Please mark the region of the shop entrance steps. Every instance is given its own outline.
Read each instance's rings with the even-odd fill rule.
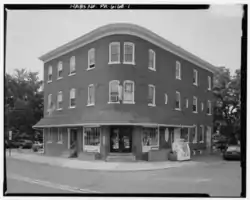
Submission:
[[[134,157],[133,153],[111,153],[107,156],[106,161],[109,162],[135,162],[136,160],[135,155]]]

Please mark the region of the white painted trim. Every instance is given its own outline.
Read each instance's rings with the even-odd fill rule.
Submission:
[[[176,61],[176,64],[175,73],[178,65],[179,67],[179,74],[178,75],[174,74],[176,75],[176,79],[181,80],[181,63],[178,61]]]
[[[87,106],[94,106],[95,104],[95,88],[94,84],[90,84],[88,87],[88,93]],[[89,91],[90,87],[93,87],[93,91],[94,89],[93,94],[94,98],[93,96],[94,99],[94,102],[90,103],[90,97],[89,99],[90,95]]]
[[[135,101],[134,95],[135,97],[135,82],[130,80],[125,80],[123,83],[123,96],[122,100],[123,98],[123,103],[126,104],[135,104],[134,99]],[[133,92],[132,97],[132,101],[126,101],[124,100],[125,92],[125,84],[127,83],[132,83],[132,88]]]
[[[95,63],[96,58],[95,54],[95,50],[96,49],[92,48],[90,50],[89,48],[88,55],[88,66],[87,70],[90,70],[95,68],[96,62]],[[94,55],[94,63],[90,63],[90,54],[93,53]],[[90,68],[90,64],[94,64],[94,67]]]
[[[148,93],[149,91],[149,87],[155,88],[152,90],[154,91],[153,96],[153,103],[148,103],[148,106],[156,106],[155,98],[156,94],[155,96],[156,91],[155,86],[151,84],[149,84],[148,87]]]
[[[209,113],[206,114],[208,115],[212,115],[212,104],[210,100],[207,100],[207,108],[209,108]],[[207,111],[206,110],[206,112],[207,112]]]
[[[123,64],[128,64],[135,65],[135,47],[134,43],[130,42],[124,42],[123,47]],[[125,61],[125,46],[128,45],[132,46],[132,62],[129,62]]]
[[[71,99],[76,99],[76,89],[75,88],[71,88],[70,90],[69,101],[69,108],[74,108],[77,106],[75,105],[76,106],[71,106]],[[74,90],[74,98],[71,98],[71,92],[73,92]],[[73,95],[72,94],[72,96],[73,96]],[[75,101],[75,103],[76,103],[76,102]]]
[[[71,56],[70,59],[70,68],[69,66],[70,70],[70,76],[72,74],[75,74],[75,72],[73,73],[72,72],[72,66],[74,63],[74,70],[76,71],[76,61],[75,56]],[[73,61],[74,61],[74,62],[73,63]]]
[[[109,45],[109,60],[108,64],[120,64],[121,61],[120,56],[121,58],[120,54],[121,52],[120,49],[120,42],[111,42]],[[118,45],[119,46],[118,61],[113,61],[112,63],[111,58],[111,46],[113,45]]]
[[[212,87],[212,81],[211,76],[208,76],[208,91],[211,91]]]
[[[177,92],[175,93],[179,95],[179,108],[177,108],[175,107],[175,110],[181,111],[181,93],[179,91],[175,91]],[[176,100],[175,98],[175,102],[176,103]],[[175,106],[177,105],[175,104]]]
[[[198,98],[195,96],[193,96],[193,102],[195,98],[196,102],[195,100],[196,104],[195,103],[196,106],[196,111],[193,111],[194,102],[192,105],[192,112],[194,113],[198,113]]]
[[[62,101],[63,103],[63,95],[62,91],[59,91],[57,94],[57,107],[56,105],[57,109],[58,110],[62,110],[64,108],[59,108],[59,102],[58,99],[60,98],[58,98],[61,93],[62,99],[61,103]]]
[[[67,76],[71,76],[76,75],[76,72],[72,73],[71,73]]]
[[[59,80],[63,78],[62,75],[60,78],[59,76],[59,72],[62,71],[63,73],[63,65],[62,61],[59,61],[57,67],[57,80]],[[61,66],[61,70],[59,70],[59,66]]]
[[[195,72],[195,78],[196,82],[194,83],[193,84],[193,85],[198,86],[198,70],[194,69],[193,68],[193,72]]]

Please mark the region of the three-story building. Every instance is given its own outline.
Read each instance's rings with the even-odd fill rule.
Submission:
[[[190,143],[190,149],[209,149],[211,145],[211,135],[213,119],[212,114],[212,89],[213,71],[215,67],[148,30],[139,26],[130,24],[111,24],[99,28],[40,57],[44,64],[44,117],[33,127],[44,129],[45,154],[60,156],[67,154],[73,143],[76,143],[79,157],[86,159],[93,159],[97,153],[103,160],[113,153],[122,154],[126,153],[132,155],[137,159],[147,159],[148,152],[153,148],[161,150],[170,149],[173,141],[179,138],[183,138]]]

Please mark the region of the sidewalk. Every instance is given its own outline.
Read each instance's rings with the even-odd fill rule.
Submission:
[[[75,159],[63,158],[57,157],[53,157],[42,155],[38,155],[30,153],[20,153],[16,151],[15,151],[11,153],[10,157],[7,151],[6,154],[6,159],[13,159],[24,160],[30,162],[38,163],[43,164],[47,164],[53,166],[66,167],[66,168],[86,170],[97,171],[110,171],[115,172],[124,171],[122,172],[129,171],[143,171],[156,170],[174,168],[182,167],[187,166],[193,166],[201,163],[199,163],[194,161],[172,162],[174,161],[156,162],[130,162],[132,163],[126,162],[116,162],[94,161],[83,161]]]

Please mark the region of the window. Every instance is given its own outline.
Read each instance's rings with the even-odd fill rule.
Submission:
[[[75,65],[75,56],[72,56],[70,59],[70,74],[68,75],[72,75],[75,74],[76,70]]]
[[[197,110],[197,97],[194,96],[193,99],[193,112],[195,113],[199,112]]]
[[[95,127],[91,128],[85,128],[84,133],[84,150],[88,152],[100,152],[100,128],[98,127]]]
[[[199,142],[202,143],[204,142],[204,126],[202,125],[200,125],[200,129],[199,138]]]
[[[57,79],[61,79],[62,77],[63,65],[61,61],[58,63],[58,68],[57,68],[58,70],[58,74]]]
[[[198,85],[198,71],[194,69],[193,72],[193,85],[199,86]]]
[[[48,97],[48,106],[47,104],[48,108],[49,109],[50,109],[52,105],[52,94],[49,94]]]
[[[89,50],[88,53],[88,69],[93,69],[95,66],[95,49],[93,48]]]
[[[155,67],[156,59],[155,53],[151,48],[149,51],[149,64],[148,68],[154,71],[156,71],[156,65]]]
[[[148,106],[155,106],[155,86],[153,85],[149,85],[148,88]]]
[[[176,91],[176,100],[175,109],[177,110],[181,110],[181,101],[180,92]]]
[[[119,81],[117,80],[112,80],[114,81],[110,81],[109,84],[109,103],[119,103]]]
[[[123,95],[123,103],[134,103],[134,82],[132,81],[126,80],[125,82],[124,80]]]
[[[93,84],[92,84],[88,86],[88,106],[96,104],[95,103],[95,89]]]
[[[181,65],[179,61],[176,61],[176,79],[182,80],[181,79]]]
[[[57,100],[57,110],[61,110],[62,108],[63,98],[62,91],[60,91],[59,93],[58,91]]]
[[[186,109],[187,108],[188,108],[189,101],[187,97],[185,100]]]
[[[59,143],[63,143],[63,129],[62,128],[58,128],[57,139],[58,144]]]
[[[111,44],[110,42],[109,49],[109,64],[119,64],[120,62],[120,43],[118,42],[112,42]]]
[[[202,101],[201,106],[201,111],[205,110],[204,109],[204,103]]]
[[[142,141],[142,150],[143,152],[147,152],[151,150],[152,147],[159,147],[159,133],[157,129],[158,128],[143,128]]]
[[[168,102],[168,96],[169,95],[165,94],[165,104],[169,103]]]
[[[50,82],[52,82],[52,66],[49,66],[48,69],[48,82],[47,80],[48,84]]]
[[[180,130],[181,133],[180,138],[184,139],[184,142],[189,142],[189,128],[181,128],[181,132]]]
[[[123,59],[124,59],[123,63],[126,64],[135,64],[135,49],[134,44],[129,42],[125,42],[124,45],[124,55]]]
[[[50,143],[53,141],[52,134],[52,128],[48,128],[47,131],[48,129],[48,138],[47,142]]]
[[[212,86],[211,85],[211,76],[208,76],[208,90],[211,90]]]
[[[207,105],[207,114],[211,115],[212,113],[211,102],[212,101],[208,100]]]
[[[195,127],[191,129],[192,131],[192,137],[193,143],[197,143],[197,125],[195,125]]]
[[[75,98],[76,94],[75,96],[75,90],[73,87],[70,91],[70,108],[75,108],[76,104],[76,96]]]

